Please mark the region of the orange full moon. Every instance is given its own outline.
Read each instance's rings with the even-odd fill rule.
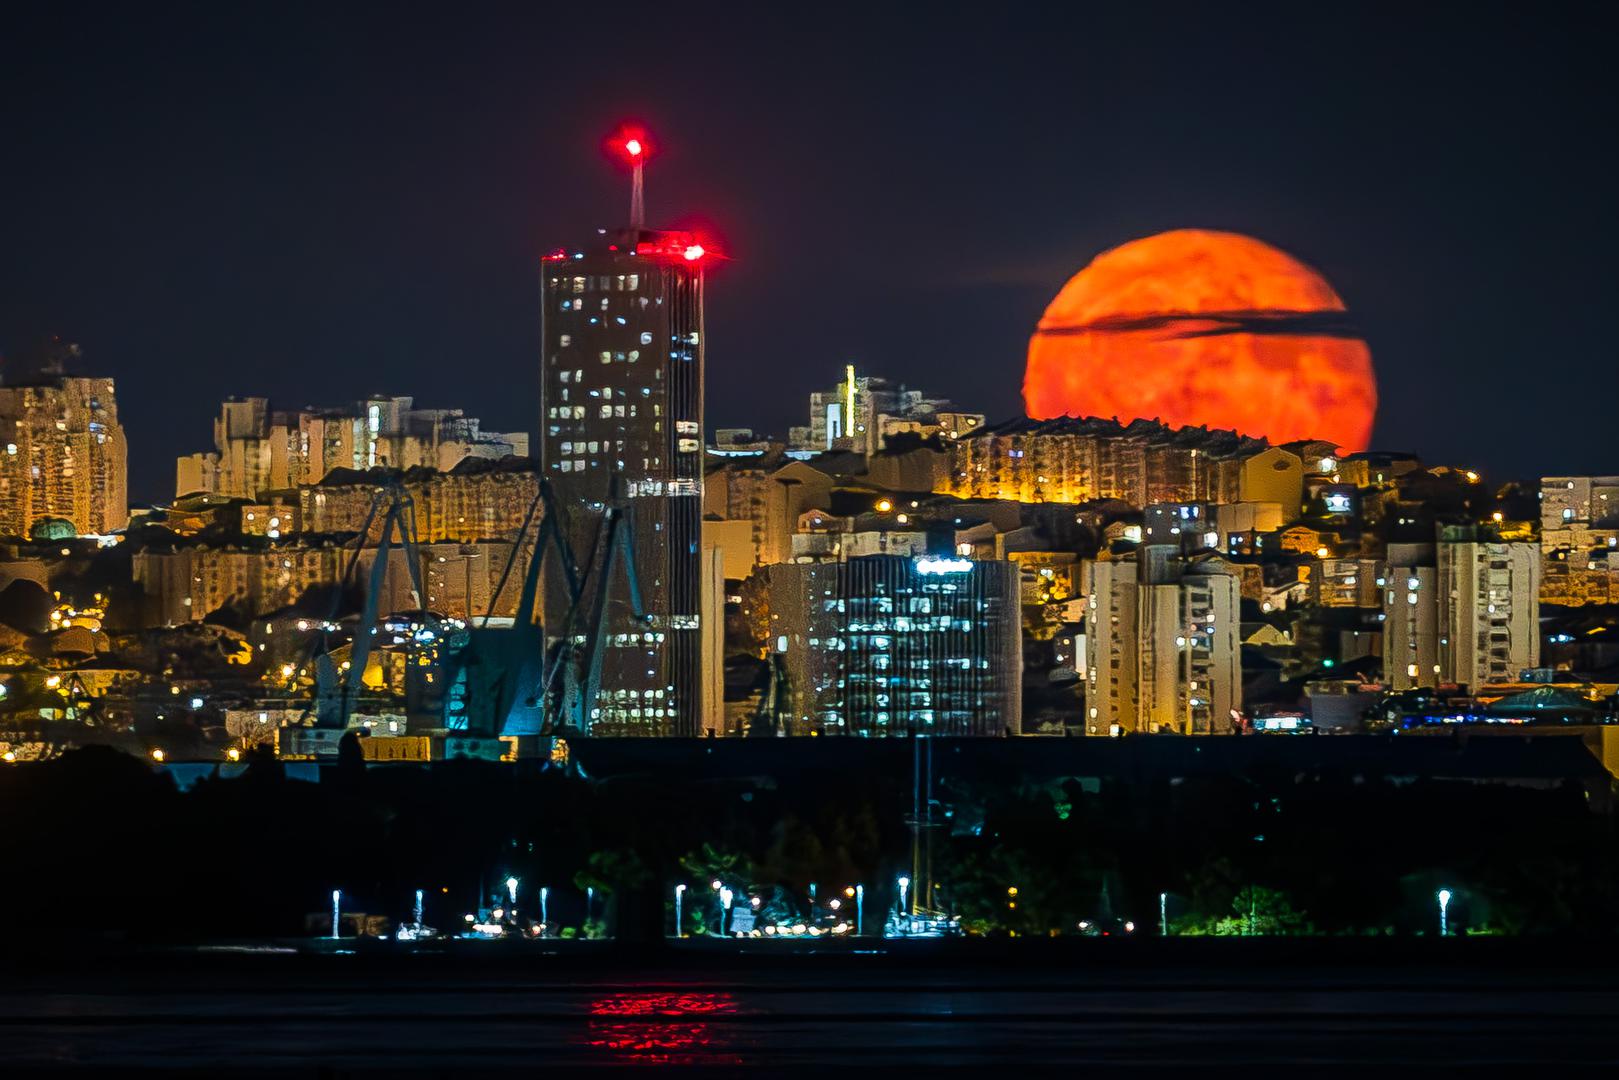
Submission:
[[[1175,230],[1130,242],[1101,254],[1067,283],[1046,310],[1030,342],[1024,390],[1028,416],[1041,420],[1065,415],[1160,419],[1173,426],[1205,425],[1285,442],[1297,439],[1325,439],[1350,452],[1366,448],[1376,408],[1376,388],[1369,348],[1347,324],[1343,302],[1320,274],[1280,250],[1246,236],[1207,230]]]

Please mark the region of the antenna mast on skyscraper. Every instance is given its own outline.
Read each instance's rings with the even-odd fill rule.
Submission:
[[[630,227],[637,229],[643,228],[645,224],[644,191],[644,171],[645,147],[641,139],[632,134],[623,141],[623,148],[632,165],[632,185]]]

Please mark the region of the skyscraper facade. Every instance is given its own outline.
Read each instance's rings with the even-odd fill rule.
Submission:
[[[787,690],[780,725],[782,734],[880,736],[903,735],[994,736],[1021,732],[1022,650],[1018,566],[1010,561],[978,561],[939,555],[869,555],[834,561],[784,563],[768,567],[772,639],[767,646],[780,657]]]
[[[540,460],[581,569],[592,570],[579,612],[594,611],[594,590],[605,587],[607,617],[600,693],[587,724],[597,735],[695,735],[701,719],[701,521],[703,466],[703,248],[689,234],[634,227],[600,234],[592,247],[549,255],[543,265],[543,343]],[[635,618],[621,570],[605,578],[598,572],[608,552],[597,540],[608,509],[616,509],[632,533],[632,559],[645,617]],[[548,569],[545,614],[548,637],[588,633],[582,618],[569,623],[570,599]]]

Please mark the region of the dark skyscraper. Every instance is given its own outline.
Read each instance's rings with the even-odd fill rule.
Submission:
[[[703,450],[703,247],[689,234],[646,229],[637,222],[627,229],[600,232],[591,246],[552,253],[543,263],[542,466],[556,493],[580,567],[592,561],[599,567],[607,553],[595,542],[606,509],[618,506],[631,532],[632,556],[646,618],[634,618],[623,573],[592,574],[582,610],[593,611],[593,589],[608,588],[600,693],[588,719],[592,734],[696,735],[701,717],[700,545]],[[562,634],[568,605],[553,581],[547,589],[546,625],[549,635]],[[589,633],[584,620],[574,621],[574,636]]]

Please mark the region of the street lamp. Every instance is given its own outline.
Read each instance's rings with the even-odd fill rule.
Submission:
[[[854,889],[857,906],[857,921],[856,932],[857,936],[863,935],[863,912],[864,890],[863,884],[857,884]]]
[[[548,923],[548,887],[541,887],[539,891],[541,918],[542,925]]]
[[[677,938],[683,937],[683,919],[682,915],[683,901],[683,896],[687,886],[682,883],[675,886],[675,934]]]
[[[722,906],[720,929],[722,937],[727,933],[727,924],[729,920],[729,915],[734,897],[734,893],[731,889],[723,887],[718,891]]]
[[[1167,926],[1167,892],[1160,892],[1160,912],[1161,936],[1168,937]]]
[[[335,889],[331,892],[332,908],[332,938],[337,939],[340,935],[340,920],[341,890]]]
[[[510,905],[515,906],[517,899],[517,894],[519,883],[518,879],[514,877],[508,877],[505,882],[508,891]]]
[[[899,889],[900,899],[899,905],[902,914],[907,913],[907,893],[911,882],[909,877],[905,876],[900,876],[897,880]]]
[[[1448,936],[1448,906],[1453,894],[1449,889],[1441,888],[1436,895],[1439,907],[1439,930],[1440,936]]]

